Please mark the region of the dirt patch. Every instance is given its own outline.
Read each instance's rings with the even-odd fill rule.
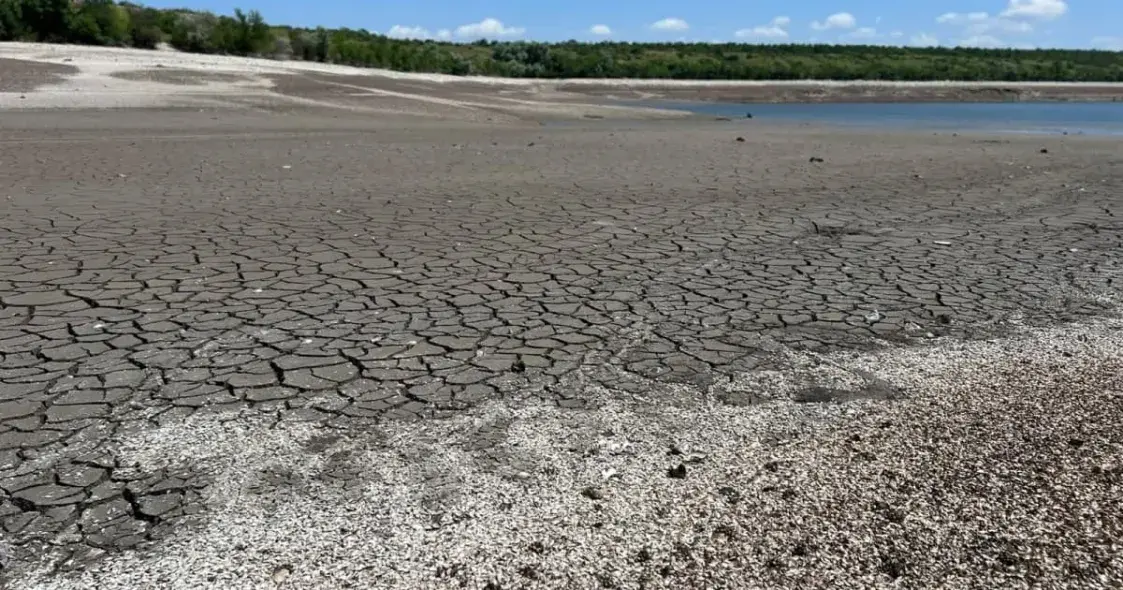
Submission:
[[[33,91],[41,87],[62,81],[66,76],[77,74],[80,70],[69,65],[37,62],[5,58],[0,58],[0,93],[20,93]]]
[[[247,77],[235,74],[223,72],[210,72],[194,70],[162,68],[158,67],[154,69],[135,70],[111,73],[110,77],[132,81],[140,81],[183,86],[201,86],[211,83],[233,83],[249,81]]]

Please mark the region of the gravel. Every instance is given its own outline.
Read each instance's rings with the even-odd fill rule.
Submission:
[[[591,390],[592,410],[564,410],[525,399],[496,402],[446,420],[319,428],[290,419],[222,416],[139,432],[119,450],[142,468],[189,468],[209,473],[208,514],[150,550],[112,554],[84,570],[64,577],[39,570],[22,587],[39,589],[212,588],[471,588],[1030,587],[1116,588],[1123,584],[1121,489],[1123,473],[1123,321],[1109,321],[1032,331],[997,341],[939,341],[931,347],[802,357],[792,374],[740,380],[740,387],[781,388],[809,382],[841,387],[874,376],[902,393],[896,400],[858,399],[845,403],[770,402],[735,408],[687,389],[655,387],[646,395]]]

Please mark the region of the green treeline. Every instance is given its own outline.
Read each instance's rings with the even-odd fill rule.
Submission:
[[[18,40],[152,48],[163,42],[183,51],[316,61],[417,72],[516,77],[566,78],[601,78],[754,79],[788,80],[807,79],[921,81],[927,80],[1002,81],[1123,81],[1123,52],[1054,49],[1032,50],[953,48],[914,48],[844,45],[786,45],[578,42],[551,43],[478,41],[470,44],[395,39],[361,30],[308,29],[268,25],[257,10],[226,16],[184,9],[161,10],[113,0],[0,0],[0,41]]]

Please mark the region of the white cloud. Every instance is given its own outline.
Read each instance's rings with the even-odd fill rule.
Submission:
[[[507,27],[500,20],[493,18],[486,18],[480,22],[463,25],[456,29],[456,36],[463,38],[493,38],[517,36],[525,33],[525,28],[517,27]]]
[[[998,38],[988,35],[978,35],[958,40],[958,46],[969,47],[983,47],[987,48],[1002,47],[1010,46]]]
[[[936,22],[942,24],[949,24],[960,25],[970,23],[974,23],[987,21],[991,16],[986,12],[959,13],[953,12],[949,12],[937,17]]]
[[[592,35],[603,36],[608,36],[612,34],[612,30],[609,26],[601,24],[597,24],[590,27],[589,31]]]
[[[904,36],[904,33],[901,31],[894,31],[890,33],[890,37],[893,38],[900,38]]]
[[[1001,16],[1012,18],[1032,18],[1046,20],[1052,20],[1064,15],[1067,11],[1068,7],[1064,0],[1010,0],[1007,8]]]
[[[939,40],[934,36],[924,33],[919,33],[911,37],[910,42],[911,45],[921,47],[934,47],[939,45]]]
[[[452,36],[452,32],[447,29],[441,29],[437,31],[436,38],[443,40],[449,40]]]
[[[951,12],[937,17],[936,22],[945,25],[963,27],[963,34],[968,38],[992,39],[995,33],[1020,35],[1033,32],[1033,25],[1025,21],[1015,20],[1001,16],[993,16],[985,12],[959,13]]]
[[[1096,37],[1091,40],[1091,45],[1093,48],[1113,51],[1123,51],[1123,37],[1117,37],[1099,36],[1101,37]]]
[[[841,29],[850,29],[855,27],[857,22],[855,18],[852,14],[845,12],[829,15],[823,22],[816,21],[812,23],[811,27],[816,30]]]
[[[655,30],[664,31],[684,31],[690,28],[689,27],[688,23],[682,19],[678,18],[665,18],[652,24],[651,28]]]
[[[427,39],[431,37],[430,32],[424,28],[419,26],[412,26],[394,25],[387,31],[386,35],[390,37],[409,39]]]
[[[996,18],[980,23],[976,23],[967,27],[967,31],[971,34],[986,34],[992,32],[998,32],[1016,34],[1033,33],[1033,26],[1027,22],[1019,21],[1014,21],[1000,18]]]
[[[845,38],[850,39],[871,39],[878,36],[876,29],[872,27],[862,27],[842,36]]]
[[[778,39],[783,39],[787,38],[789,34],[787,28],[791,22],[791,18],[784,16],[780,16],[775,18],[767,24],[736,31],[735,36],[739,38]]]

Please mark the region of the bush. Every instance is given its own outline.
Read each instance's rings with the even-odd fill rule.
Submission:
[[[164,33],[158,28],[151,25],[147,25],[138,27],[132,29],[132,46],[145,49],[156,49],[160,43],[164,41]]]
[[[13,1],[0,0],[0,41],[11,41],[23,38],[25,31],[20,3]]]
[[[274,45],[272,54],[274,58],[284,60],[292,59],[294,52],[291,41],[286,31],[285,33],[274,33]]]
[[[86,13],[80,13],[71,20],[70,27],[70,40],[76,41],[83,44],[96,45],[104,44],[99,26],[92,14]]]
[[[169,43],[175,48],[183,51],[199,53],[215,53],[214,38],[218,19],[212,15],[207,14],[182,12],[178,14],[174,22],[173,29],[170,33]]]

